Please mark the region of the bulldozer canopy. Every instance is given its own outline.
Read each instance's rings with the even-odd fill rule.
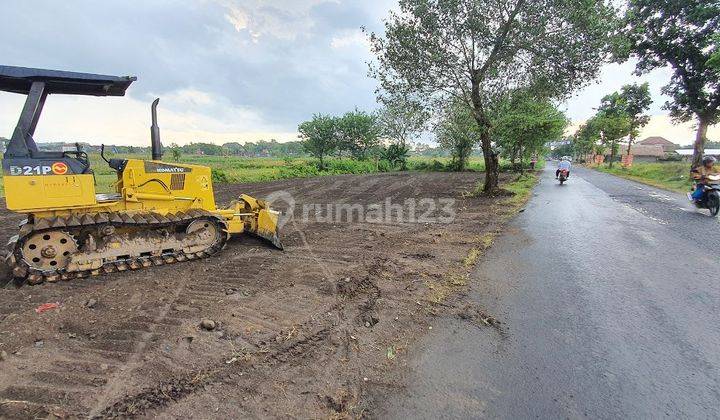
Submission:
[[[0,65],[0,90],[27,95],[30,91],[33,82],[45,82],[45,93],[52,94],[87,95],[96,96],[124,96],[126,90],[137,77],[125,76],[124,77],[84,73],[8,66]]]

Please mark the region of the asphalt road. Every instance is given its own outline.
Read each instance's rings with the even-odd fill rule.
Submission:
[[[503,323],[502,332],[490,327],[481,328],[456,318],[439,319],[425,339],[410,351],[408,386],[399,397],[384,401],[377,415],[390,418],[657,418],[717,418],[720,414],[720,255],[718,220],[693,210],[682,196],[592,171],[575,169],[567,184],[559,187],[549,167],[525,212],[521,213],[494,245],[476,271],[470,298]]]

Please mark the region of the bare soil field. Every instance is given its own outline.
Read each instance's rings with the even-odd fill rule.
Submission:
[[[280,251],[250,237],[234,238],[220,254],[207,259],[60,283],[0,289],[0,418],[149,416],[162,418],[333,417],[373,417],[372,399],[391,395],[401,385],[405,351],[426,331],[433,315],[452,313],[483,326],[489,320],[479,309],[464,306],[462,299],[467,273],[513,210],[504,205],[504,198],[470,198],[465,194],[474,188],[480,175],[473,173],[394,173],[370,175],[352,175],[215,186],[218,203],[225,204],[242,192],[262,198],[282,190],[294,199],[293,218],[280,230],[286,250]],[[402,221],[369,217],[365,209],[386,205],[388,199],[405,214]],[[431,199],[436,207],[426,220],[407,220],[413,206],[411,199]],[[2,210],[0,214],[0,239],[6,240],[14,233],[21,217]],[[364,211],[344,218],[328,217],[327,210],[338,204],[360,204]],[[34,311],[40,304],[58,302],[60,307],[41,313]],[[214,320],[214,330],[200,328],[202,319]],[[278,201],[276,205],[287,213],[288,202]],[[457,214],[449,224],[444,218],[451,211]]]

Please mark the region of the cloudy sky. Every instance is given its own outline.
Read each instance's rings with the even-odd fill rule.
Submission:
[[[367,62],[371,57],[361,26],[377,31],[382,29],[382,20],[397,3],[393,0],[151,0],[140,2],[106,0],[38,1],[4,1],[0,8],[0,64],[121,75],[138,76],[125,98],[108,98],[52,96],[47,103],[35,137],[41,140],[62,140],[144,145],[149,142],[149,104],[155,96],[161,98],[159,119],[164,142],[212,141],[217,143],[275,138],[279,140],[295,140],[297,124],[317,113],[341,113],[357,108],[371,110],[376,107],[374,95],[375,82],[367,77]],[[632,75],[633,64],[607,65],[599,82],[583,90],[564,105],[571,119],[577,123],[590,116],[603,95],[633,81],[650,81],[655,101],[652,121],[642,135],[660,135],[686,145],[693,139],[692,124],[673,126],[660,108],[664,100],[659,91],[669,76],[669,71],[657,71],[641,79]],[[25,97],[0,92],[0,136],[10,137]],[[710,131],[710,138],[720,138],[717,126]]]

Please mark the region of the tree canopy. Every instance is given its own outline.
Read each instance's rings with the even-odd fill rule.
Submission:
[[[321,114],[317,114],[313,116],[312,120],[301,123],[298,128],[299,135],[303,142],[304,150],[311,155],[319,160],[320,169],[324,167],[324,158],[334,152],[338,146],[337,125],[337,119],[331,116]]]
[[[434,130],[439,144],[444,148],[450,151],[452,157],[451,168],[456,171],[461,171],[465,169],[472,151],[473,147],[479,144],[480,140],[479,130],[472,115],[472,110],[463,103],[458,101],[447,106],[441,116],[439,121]]]
[[[319,160],[320,168],[324,168],[324,158],[336,153],[338,156],[349,155],[358,160],[365,160],[372,156],[380,157],[384,151],[381,141],[382,128],[375,114],[356,110],[340,116],[317,114],[310,120],[300,124],[298,128],[300,139],[304,150]],[[409,152],[406,147],[394,149],[394,160],[400,159]]]
[[[621,107],[617,107],[613,102],[604,102],[598,112],[588,123],[589,130],[594,131],[596,138],[598,136],[603,146],[610,149],[611,155],[609,165],[612,166],[618,151],[618,144],[620,140],[629,135],[631,128],[631,119],[625,111]]]
[[[515,91],[497,106],[492,132],[492,137],[502,149],[503,156],[509,158],[513,164],[519,158],[522,163],[523,158],[539,153],[544,149],[545,144],[551,141],[560,139],[568,123],[566,116],[549,100],[535,97],[530,91]]]
[[[574,137],[574,150],[580,154],[597,153],[604,153],[609,148],[611,156],[609,163],[611,167],[618,150],[619,141],[630,134],[633,129],[633,119],[628,112],[631,107],[622,93],[615,92],[604,97],[595,115],[578,128]]]
[[[625,17],[626,27],[624,31],[627,41],[619,55],[622,60],[632,55],[638,59],[636,71],[639,75],[655,69],[671,65],[674,71],[671,80],[663,89],[663,93],[672,98],[664,105],[674,120],[682,122],[694,119],[699,123],[694,148],[693,162],[696,166],[701,160],[707,138],[707,126],[717,123],[720,116],[720,68],[714,65],[718,52],[717,35],[720,31],[720,3],[716,0],[630,0]]]
[[[384,36],[371,34],[370,39],[378,64],[371,67],[371,74],[378,78],[385,93],[413,95],[421,99],[426,106],[440,108],[449,102],[460,101],[470,110],[479,132],[486,168],[484,191],[489,192],[498,187],[497,160],[490,133],[493,123],[489,115],[497,100],[513,89],[541,87],[546,97],[562,97],[594,78],[605,56],[614,15],[612,10],[604,1],[568,0],[512,0],[506,1],[484,0],[400,0],[398,13],[392,13],[386,23]]]
[[[639,134],[639,130],[649,122],[650,118],[644,114],[649,108],[652,103],[648,83],[646,82],[642,84],[630,84],[624,85],[619,93],[615,93],[611,100],[617,102],[617,106],[621,107],[630,120],[629,134],[627,154],[630,154],[632,145]]]
[[[380,124],[383,136],[394,142],[403,148],[409,147],[413,139],[421,132],[425,129],[429,117],[428,113],[418,101],[403,95],[388,96],[381,99],[385,106],[378,113],[378,123]]]
[[[363,160],[367,159],[378,147],[380,143],[381,128],[378,122],[376,115],[362,111],[354,110],[356,111],[346,113],[336,121],[337,134],[342,148],[349,151],[355,159]]]
[[[573,137],[573,149],[575,153],[581,156],[587,155],[593,153],[600,153],[604,152],[604,147],[598,143],[600,139],[600,134],[592,120],[592,119],[581,125],[575,133]]]

